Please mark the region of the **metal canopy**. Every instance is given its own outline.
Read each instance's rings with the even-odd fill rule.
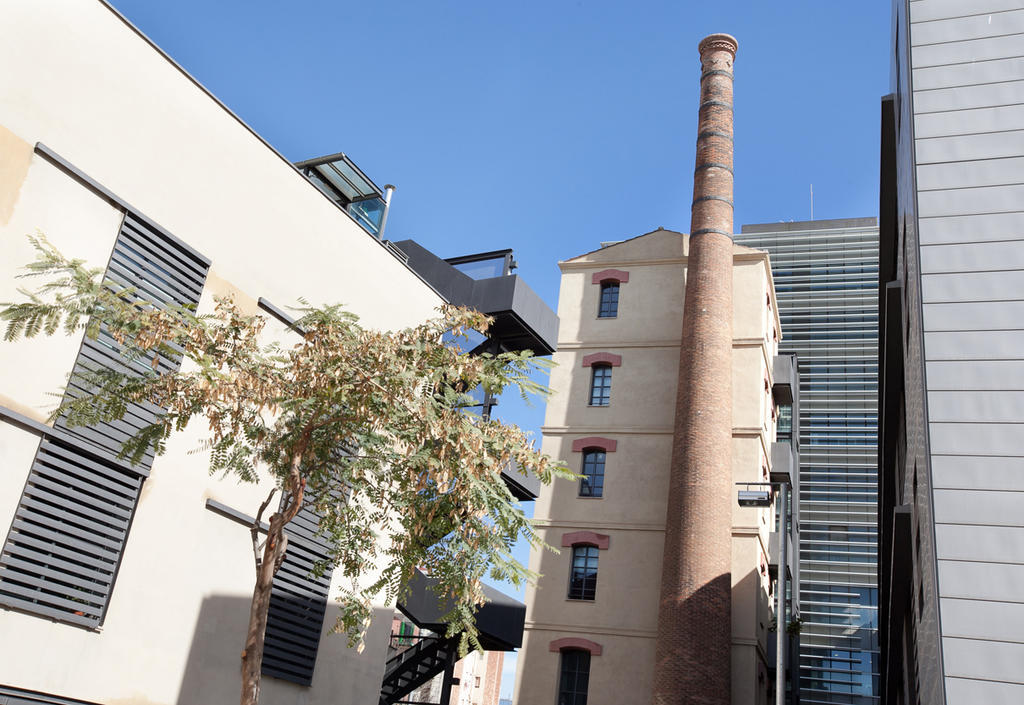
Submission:
[[[511,651],[521,646],[525,620],[526,608],[523,603],[485,584],[483,590],[487,601],[476,610],[475,620],[481,645],[486,650]],[[449,625],[443,619],[454,608],[451,599],[437,593],[434,588],[439,581],[418,570],[407,585],[407,591],[397,605],[398,609],[419,627],[444,635]]]
[[[511,250],[502,250],[443,260],[411,239],[393,243],[408,256],[407,264],[450,303],[467,306],[493,317],[494,321],[489,337],[499,341],[505,349],[514,350],[530,349],[537,355],[549,355],[554,352],[557,340],[558,318],[554,311],[517,275],[511,273],[514,267]],[[465,267],[471,271],[462,271],[458,267]]]

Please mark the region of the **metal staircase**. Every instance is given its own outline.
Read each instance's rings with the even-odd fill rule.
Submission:
[[[420,637],[416,644],[398,653],[387,661],[380,694],[380,705],[392,705],[445,670],[449,663],[453,666],[457,657],[458,637],[447,639],[443,637]]]
[[[392,705],[440,673],[444,672],[441,703],[448,703],[452,685],[456,684],[454,669],[458,656],[459,634],[449,638],[438,636],[415,637],[416,643],[392,656],[386,663],[380,694],[379,705]],[[488,601],[477,610],[475,619],[480,644],[484,650],[510,651],[521,646],[525,617],[525,605],[495,589],[485,586],[484,591]],[[435,580],[417,571],[398,607],[416,626],[437,635],[444,635],[448,629],[443,617],[453,608],[449,600],[439,600],[433,589]],[[396,634],[401,639],[411,638]]]

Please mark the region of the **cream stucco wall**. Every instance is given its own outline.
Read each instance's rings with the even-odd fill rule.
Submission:
[[[424,320],[442,299],[108,7],[96,0],[50,0],[38,3],[4,2],[0,8],[0,237],[0,302],[15,298],[17,268],[34,257],[25,235],[40,230],[65,253],[102,268],[107,262],[124,213],[32,149],[40,141],[110,191],[213,261],[199,310],[210,310],[213,294],[233,293],[250,310],[260,296],[284,308],[304,297],[314,303],[342,302],[369,326],[395,329]],[[105,704],[190,705],[235,702],[239,693],[238,666],[254,575],[248,529],[204,508],[208,498],[253,515],[269,488],[209,477],[204,456],[190,454],[202,436],[200,428],[175,436],[145,482],[104,624],[94,632],[14,611],[0,611],[0,684]],[[325,634],[335,621],[329,605],[312,688],[305,688],[270,678],[264,679],[264,703],[365,703],[377,701],[391,611],[378,604],[386,618],[375,620],[362,655],[346,647],[345,638]],[[0,343],[0,404],[43,422],[76,356],[81,338],[58,336],[13,345]],[[17,505],[39,438],[24,429],[0,420],[0,522],[8,523]],[[287,335],[275,322],[267,337]]]
[[[609,547],[600,551],[596,600],[589,602],[566,599],[572,551],[532,553],[530,567],[543,575],[536,588],[527,589],[527,633],[518,664],[515,690],[519,705],[554,702],[558,685],[559,654],[549,651],[550,641],[565,637],[584,638],[602,645],[602,655],[592,655],[588,702],[594,705],[648,701],[651,689],[679,358],[679,344],[686,271],[686,237],[675,232],[659,230],[561,263],[563,275],[559,301],[560,337],[551,384],[558,393],[547,406],[543,450],[566,460],[572,469],[581,469],[581,453],[572,451],[572,440],[593,435],[617,440],[616,451],[606,453],[604,495],[600,498],[579,498],[577,483],[559,482],[543,489],[534,512],[546,542],[559,546],[564,533],[586,530],[609,536]],[[780,334],[767,255],[738,246],[735,251],[733,339],[733,480],[754,482],[766,480],[775,425],[771,395],[771,365]],[[733,703],[766,703],[768,681],[764,655],[770,613],[766,554],[772,511],[733,507]],[[591,369],[581,366],[584,355],[605,352],[623,356],[621,365],[612,369],[611,401],[607,407],[588,407]],[[599,288],[591,275],[606,268],[629,271],[629,282],[621,284],[617,318],[597,319]]]

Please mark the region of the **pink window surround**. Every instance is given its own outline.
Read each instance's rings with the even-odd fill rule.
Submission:
[[[566,649],[577,649],[587,651],[593,656],[601,656],[604,647],[600,644],[590,640],[576,637],[566,637],[550,641],[549,644],[549,652],[559,652]]]
[[[620,284],[628,283],[629,279],[629,272],[616,269],[607,269],[592,274],[592,284],[600,284],[606,282],[616,282]]]
[[[561,547],[570,547],[578,545],[592,545],[601,550],[607,550],[610,544],[610,536],[589,531],[578,531],[563,534],[561,542]]]
[[[572,452],[581,452],[587,449],[593,448],[603,450],[607,452],[615,452],[617,448],[617,440],[601,437],[584,437],[586,438],[577,439],[572,442]]]
[[[606,364],[615,367],[621,366],[622,357],[608,352],[598,352],[583,357],[582,362],[582,367],[590,367],[595,364]]]

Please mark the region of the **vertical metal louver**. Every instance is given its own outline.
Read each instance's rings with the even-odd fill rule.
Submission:
[[[86,627],[97,627],[103,620],[141,488],[152,462],[151,454],[135,467],[115,458],[123,442],[162,412],[154,405],[133,405],[123,420],[86,427],[70,428],[59,418],[52,434],[40,444],[0,559],[0,604]],[[124,219],[105,275],[120,286],[133,288],[139,299],[157,306],[198,304],[209,262],[172,237],[128,212]],[[75,364],[75,371],[103,366],[126,369],[113,340],[103,332],[97,340],[85,339]],[[180,359],[160,358],[161,371],[177,370]],[[85,391],[73,382],[66,391],[67,396],[81,395]]]
[[[318,563],[328,556],[328,545],[317,532],[320,515],[307,503],[287,527],[288,543],[285,559],[274,578],[265,637],[263,673],[303,685],[311,685],[330,586],[330,570],[318,577],[311,575]]]

